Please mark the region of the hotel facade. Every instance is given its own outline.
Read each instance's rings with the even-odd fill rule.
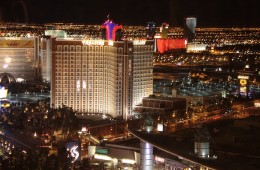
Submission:
[[[81,113],[97,113],[108,114],[112,116],[127,119],[131,114],[134,107],[142,102],[143,97],[146,97],[153,93],[153,62],[152,58],[154,46],[152,40],[139,40],[135,41],[123,40],[122,41],[82,39],[58,38],[46,37],[42,39],[41,61],[42,59],[43,80],[51,82],[51,101],[52,107],[60,107],[63,105],[70,107],[74,110]]]
[[[0,64],[1,62],[0,71],[0,82],[2,82],[2,80],[3,76],[7,74],[13,78],[9,80],[9,82],[18,81],[32,81],[39,80],[40,76],[39,61],[39,53],[38,55],[39,49],[39,37],[0,37]]]

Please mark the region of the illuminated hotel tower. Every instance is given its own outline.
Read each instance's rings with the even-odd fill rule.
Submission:
[[[130,115],[134,106],[141,103],[143,97],[147,96],[153,93],[153,72],[152,63],[153,41],[130,41],[126,40],[122,41],[102,40],[83,39],[51,38],[51,65],[52,69],[51,76],[51,103],[56,107],[62,106],[63,104],[70,107],[79,112],[88,113],[98,113],[109,114],[115,117],[121,117],[125,119]]]
[[[185,38],[189,39],[188,40],[188,42],[191,42],[195,37],[195,30],[197,23],[197,18],[193,17],[187,17],[185,21],[184,29],[185,31]]]

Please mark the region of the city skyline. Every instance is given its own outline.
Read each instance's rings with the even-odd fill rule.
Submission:
[[[238,0],[234,3],[233,1],[216,0],[208,2],[200,0],[194,1],[182,0],[163,0],[159,2],[152,2],[145,0],[141,1],[133,0],[114,1],[110,2],[102,0],[90,1],[76,0],[78,1],[53,1],[47,0],[43,1],[27,0],[18,1],[13,0],[6,2],[0,2],[0,21],[5,22],[46,23],[49,22],[66,22],[88,24],[98,24],[103,22],[109,13],[111,17],[117,23],[124,25],[144,25],[149,21],[155,22],[159,25],[163,22],[168,22],[172,26],[183,26],[185,17],[190,16],[198,17],[198,27],[211,27],[215,26],[220,27],[230,27],[234,26],[239,27],[256,27],[260,25],[258,18],[260,17],[260,13],[257,8],[260,3],[256,0],[250,0],[246,1],[242,0]]]
[[[114,18],[112,13],[108,20],[93,25],[70,23],[48,23],[42,24],[0,23],[0,83],[3,95],[0,99],[0,169],[138,169],[152,170],[169,169],[260,169],[259,159],[260,123],[260,28],[195,28],[198,20],[193,17],[186,18],[186,26],[169,28],[165,22],[159,30],[151,21],[148,25],[138,26],[127,26],[115,19],[115,24],[109,19]],[[26,20],[30,21],[28,14]],[[16,0],[20,3],[24,1]]]

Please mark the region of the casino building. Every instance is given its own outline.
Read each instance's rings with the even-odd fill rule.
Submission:
[[[141,103],[143,97],[146,97],[153,93],[153,62],[152,57],[154,45],[153,40],[135,40],[131,41],[118,38],[114,34],[121,35],[117,32],[121,27],[116,26],[117,31],[113,30],[113,26],[107,24],[101,28],[109,28],[105,31],[111,31],[112,35],[107,33],[106,39],[89,39],[45,37],[42,41],[42,61],[46,68],[44,74],[46,80],[50,79],[51,85],[51,103],[56,108],[63,105],[70,107],[79,112],[86,113],[98,113],[109,114],[114,117],[118,117],[126,119],[131,115],[134,106]]]
[[[1,75],[3,74],[7,74],[11,76],[11,78],[12,76],[14,81],[32,81],[40,79],[39,64],[38,52],[39,50],[39,38],[37,37],[0,37],[0,64],[1,62],[0,71]]]

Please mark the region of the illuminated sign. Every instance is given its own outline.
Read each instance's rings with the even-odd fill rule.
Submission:
[[[103,46],[105,41],[103,40],[94,40],[90,39],[88,40],[82,40],[82,44],[85,45],[99,45]]]
[[[78,148],[78,146],[74,146],[70,149],[70,153],[72,157],[73,158],[75,158],[71,161],[74,162],[79,158],[79,151],[77,150]]]
[[[157,131],[162,132],[163,130],[163,124],[157,124]]]
[[[96,153],[101,154],[108,155],[108,149],[102,148],[96,148]]]
[[[114,40],[115,42],[116,38],[116,31],[122,29],[122,26],[114,23],[110,20],[109,19],[103,24],[102,24],[101,28],[104,29],[106,29],[106,39],[109,40]]]
[[[249,76],[242,75],[238,75],[238,79],[249,79]]]
[[[247,81],[248,77],[249,76],[240,76],[239,79],[240,77],[239,85],[240,83],[240,88],[239,89],[240,95],[245,97],[246,96],[248,95],[248,88],[247,87],[248,83],[248,79]]]
[[[146,41],[147,40],[134,40],[133,43],[135,45],[145,45]]]
[[[247,84],[247,80],[243,79],[240,79],[240,85],[245,86]]]
[[[0,90],[0,99],[6,98],[7,97],[7,93],[8,91],[9,90],[5,89],[5,87],[2,87]]]
[[[156,39],[157,48],[160,53],[164,53],[165,51],[177,49],[184,49],[186,48],[187,40],[185,39],[167,39],[159,38],[161,39]]]
[[[1,107],[5,108],[10,107],[10,103],[7,101],[1,101]]]
[[[240,95],[245,96],[247,96],[247,88],[245,87],[240,87]]]
[[[69,151],[69,154],[72,158],[72,163],[73,163],[78,160],[79,162],[80,158],[80,155],[81,151],[80,146],[80,142],[70,142],[66,144],[67,151]]]

